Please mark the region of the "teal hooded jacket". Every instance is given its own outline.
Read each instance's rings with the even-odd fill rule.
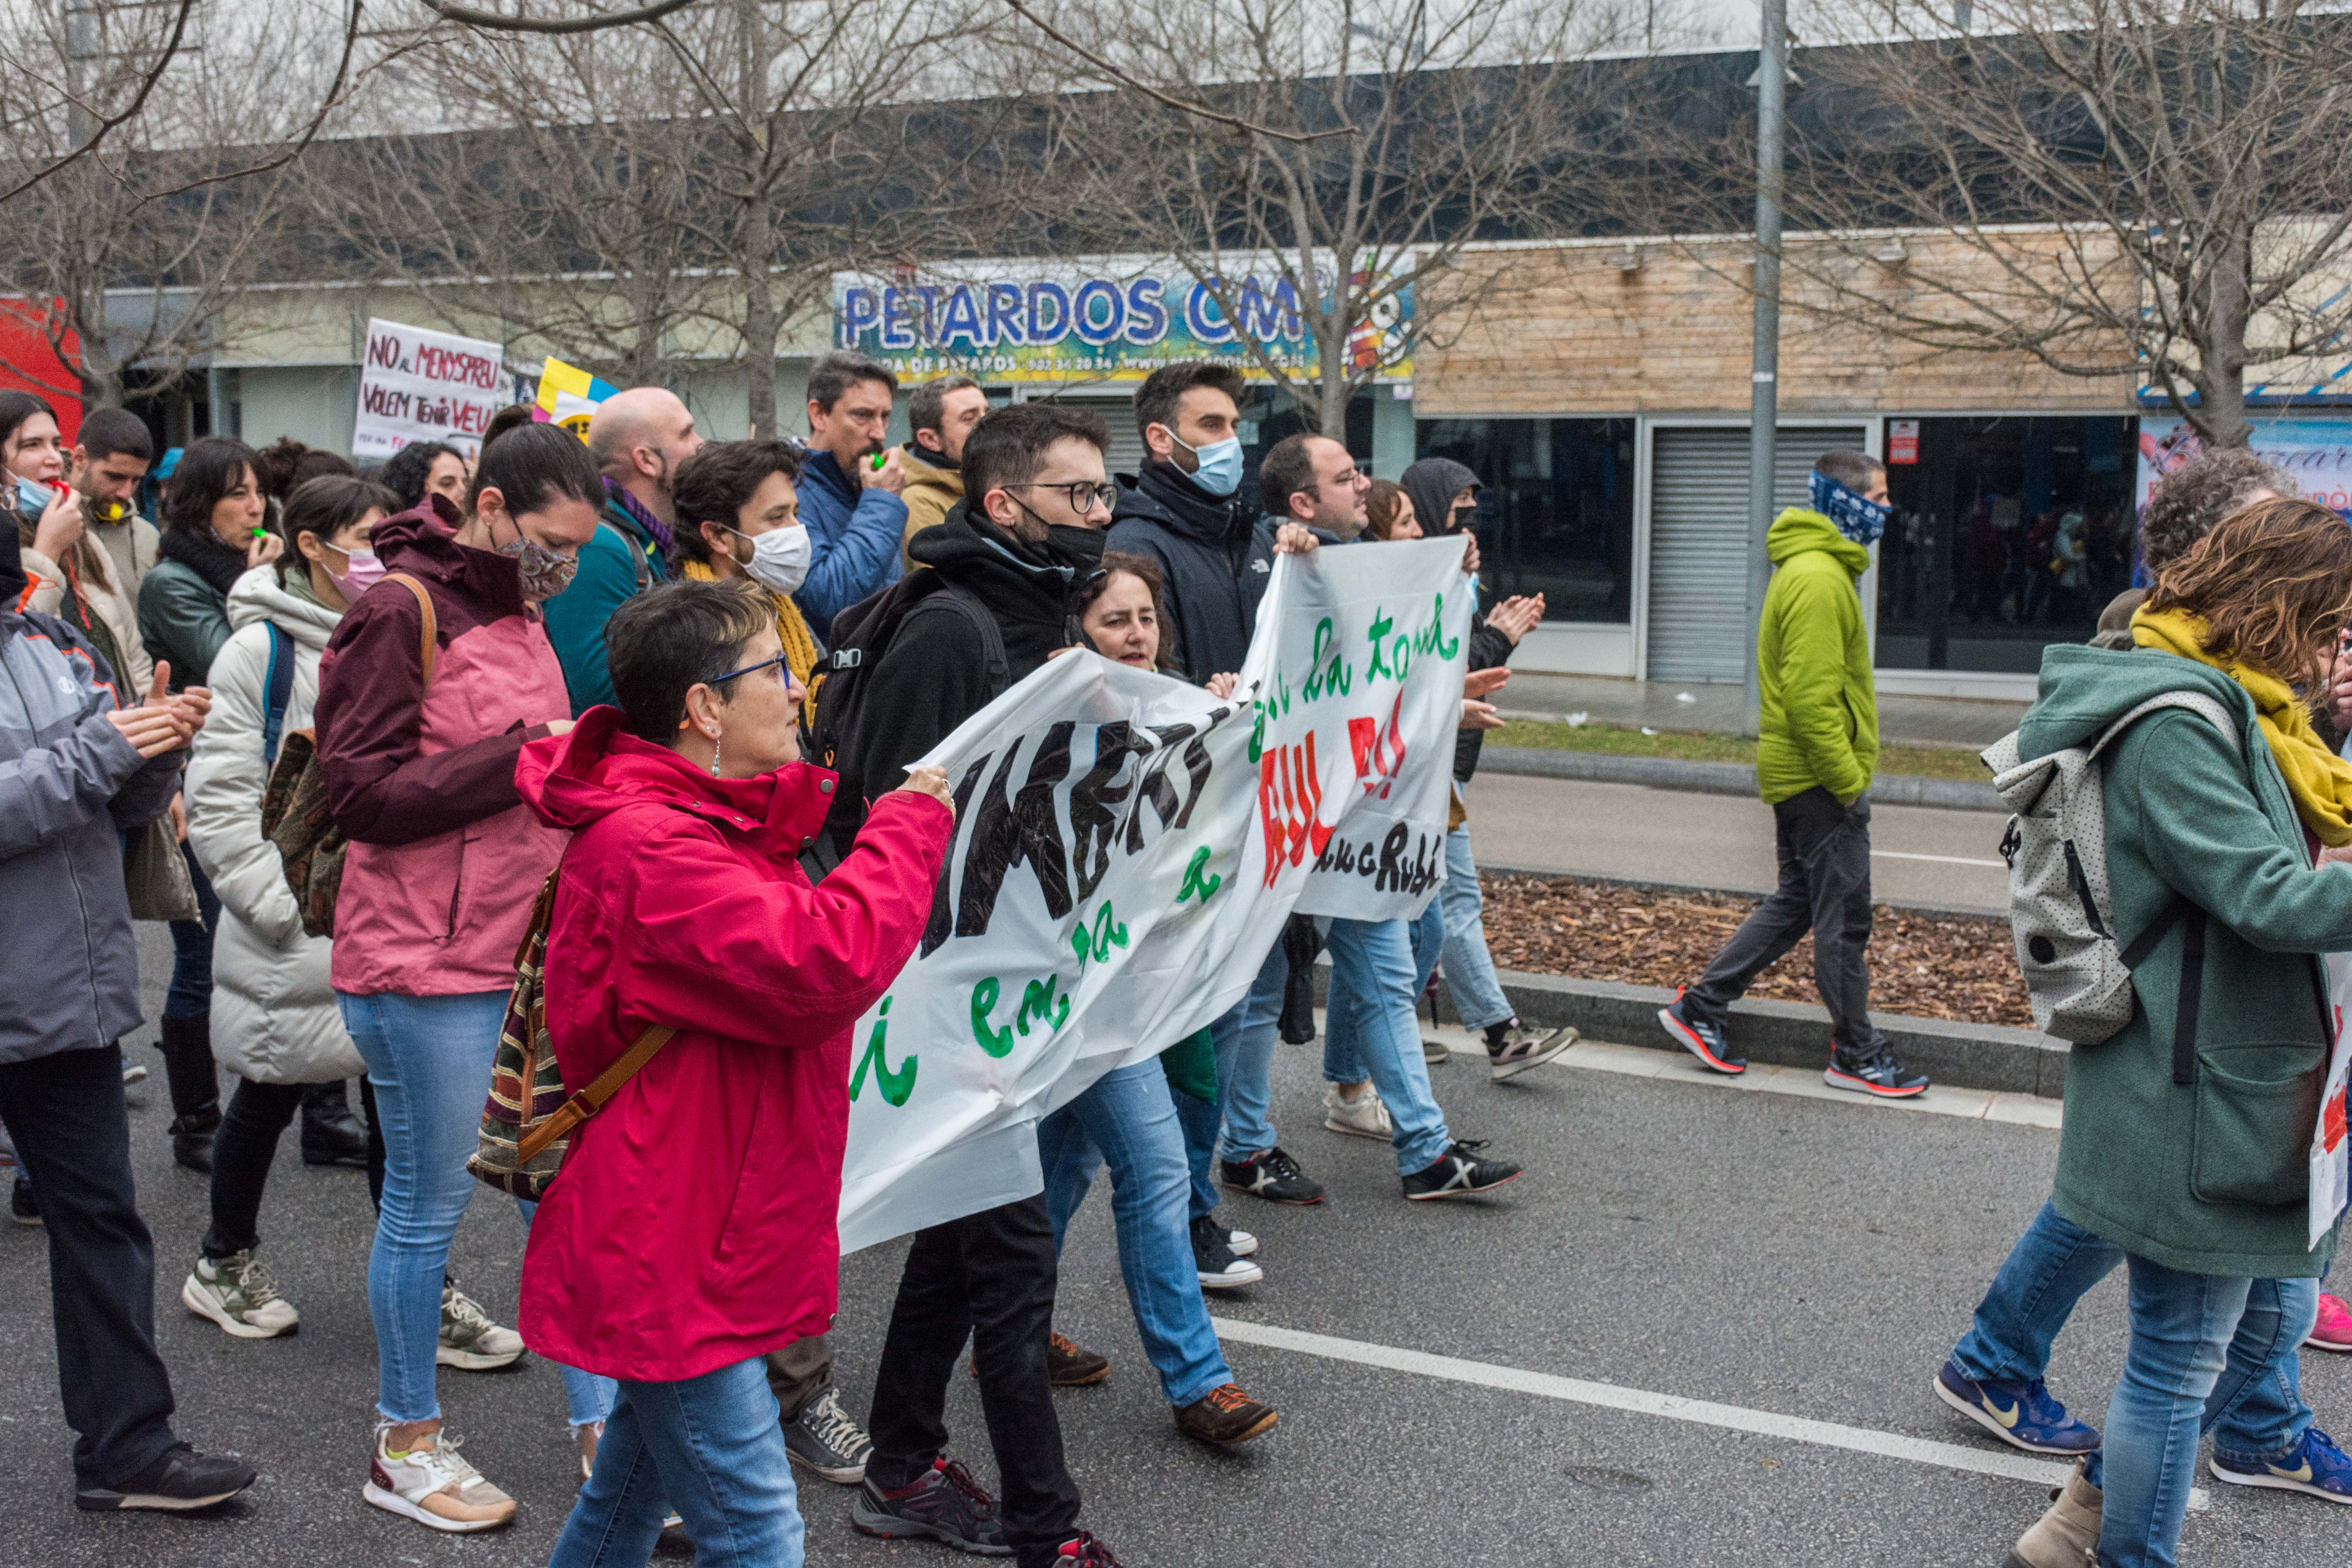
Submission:
[[[2062,1215],[2140,1256],[2189,1273],[2260,1278],[2316,1277],[2334,1255],[2334,1233],[2307,1247],[2307,1155],[2330,1051],[2323,953],[2352,950],[2352,865],[2314,868],[2302,824],[2244,690],[2220,670],[2158,649],[2119,652],[2062,645],[2044,651],[2037,698],[2020,726],[2021,760],[2087,743],[2131,708],[2160,692],[2187,689],[2213,697],[2239,720],[2238,746],[2200,715],[2165,709],[2137,721],[2103,755],[2106,861],[2118,940],[2127,946],[2180,895],[2209,913],[2192,1085],[2173,1081],[2174,1027],[2180,1002],[2185,923],[2177,923],[2133,974],[2138,1005],[2125,1030],[2103,1042],[2072,1047],[2053,1204]]]

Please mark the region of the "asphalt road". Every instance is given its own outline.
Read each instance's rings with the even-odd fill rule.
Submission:
[[[1481,772],[1468,788],[1473,846],[1482,865],[1762,893],[1777,882],[1773,813],[1758,799]],[[1952,910],[2007,915],[2007,872],[1997,853],[2004,818],[1992,813],[1878,805],[1873,807],[1873,893],[1881,900]]]
[[[1283,1410],[1282,1426],[1241,1454],[1206,1453],[1176,1436],[1139,1350],[1118,1283],[1104,1196],[1083,1211],[1066,1254],[1058,1325],[1116,1360],[1108,1383],[1056,1397],[1088,1522],[1136,1566],[1567,1564],[1672,1566],[1995,1564],[2043,1501],[2037,1485],[1967,1468],[2008,1456],[1936,1403],[1927,1385],[1989,1275],[2046,1191],[2056,1136],[2045,1129],[1559,1067],[1497,1087],[1466,1060],[1438,1069],[1436,1086],[1458,1134],[1490,1138],[1529,1175],[1482,1205],[1407,1205],[1384,1147],[1320,1131],[1315,1051],[1286,1047],[1277,1055],[1276,1114],[1286,1142],[1332,1191],[1320,1208],[1282,1209],[1233,1196],[1226,1217],[1261,1234],[1267,1282],[1214,1303],[1244,1333],[1276,1328],[1328,1336],[1344,1359],[1233,1341],[1228,1353],[1242,1384]],[[362,1284],[372,1222],[361,1173],[304,1170],[288,1139],[263,1218],[266,1249],[305,1322],[292,1339],[233,1342],[175,1304],[205,1214],[205,1183],[169,1165],[160,1080],[131,1113],[143,1210],[158,1239],[158,1331],[190,1440],[251,1456],[265,1476],[247,1500],[200,1521],[76,1513],[55,1385],[42,1233],[0,1226],[0,1473],[14,1478],[0,1564],[343,1568],[542,1563],[574,1485],[559,1380],[533,1359],[501,1375],[442,1374],[442,1396],[469,1456],[523,1503],[518,1526],[493,1538],[441,1538],[361,1501],[374,1365]],[[2341,1562],[2347,1515],[2315,1500],[2216,1488],[2211,1510],[2190,1517],[2183,1561],[2206,1568]],[[2096,1419],[2118,1369],[2124,1337],[2120,1294],[2114,1280],[2095,1290],[2058,1347],[2053,1388]],[[846,1260],[839,1345],[852,1406],[863,1409],[901,1249],[887,1245]],[[509,1203],[482,1192],[461,1231],[453,1262],[466,1287],[509,1321],[523,1232]],[[844,1492],[810,1483],[810,1561],[861,1568],[961,1563],[937,1548],[871,1543],[850,1531]],[[2304,1386],[2324,1426],[2351,1426],[2352,1361],[2309,1356]],[[1673,1419],[1591,1403],[1616,1391],[1717,1402],[1737,1426]],[[975,1395],[959,1378],[950,1413],[963,1457],[992,1476]],[[1858,1429],[1864,1452],[1786,1435],[1786,1416]],[[1475,1363],[1394,1371],[1366,1347],[1387,1347]],[[1902,1439],[1945,1446],[1962,1466],[1888,1456]]]

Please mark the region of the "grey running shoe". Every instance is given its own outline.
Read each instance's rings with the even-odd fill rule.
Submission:
[[[1572,1027],[1548,1028],[1523,1025],[1515,1018],[1506,1025],[1486,1031],[1486,1044],[1493,1081],[1503,1081],[1556,1058],[1577,1042],[1580,1033]]]
[[[279,1294],[273,1279],[250,1247],[218,1260],[200,1257],[182,1289],[183,1305],[191,1312],[212,1321],[233,1338],[265,1339],[293,1331],[299,1327],[299,1310]]]
[[[794,1420],[785,1423],[783,1429],[789,1455],[793,1461],[835,1483],[853,1486],[862,1481],[874,1447],[869,1436],[841,1406],[837,1388],[829,1388],[803,1407]]]
[[[525,1352],[524,1342],[514,1331],[494,1323],[478,1305],[457,1289],[453,1282],[445,1281],[441,1310],[441,1324],[436,1353],[436,1363],[470,1371],[496,1370],[509,1365]]]

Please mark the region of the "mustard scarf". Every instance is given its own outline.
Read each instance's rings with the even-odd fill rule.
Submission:
[[[816,643],[801,612],[789,595],[771,593],[776,610],[776,627],[788,667],[805,690],[803,705],[803,721],[813,726],[815,691],[811,678],[819,656]],[[710,563],[688,559],[682,565],[683,576],[696,581],[716,581],[718,576]]]
[[[2334,847],[2352,843],[2352,764],[2328,749],[2315,731],[2304,701],[2280,678],[2208,653],[2202,645],[2209,630],[2203,619],[2177,609],[2154,614],[2143,608],[2133,615],[2130,627],[2137,646],[2158,648],[2221,669],[2242,688],[2255,703],[2258,724],[2283,773],[2303,823],[2323,844]]]

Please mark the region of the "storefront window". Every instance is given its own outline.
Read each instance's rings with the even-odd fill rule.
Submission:
[[[1423,420],[1417,427],[1416,456],[1452,458],[1481,476],[1479,542],[1490,580],[1503,595],[1544,594],[1547,620],[1622,624],[1631,621],[1634,426],[1631,419],[1493,418]]]
[[[1876,662],[1882,668],[2030,674],[2038,671],[2044,645],[2087,640],[2105,603],[2130,584],[2134,519],[2131,501],[2137,421],[2131,418],[1988,416],[1907,419],[1896,416],[1888,423],[1889,490],[1897,510],[1879,550]]]

